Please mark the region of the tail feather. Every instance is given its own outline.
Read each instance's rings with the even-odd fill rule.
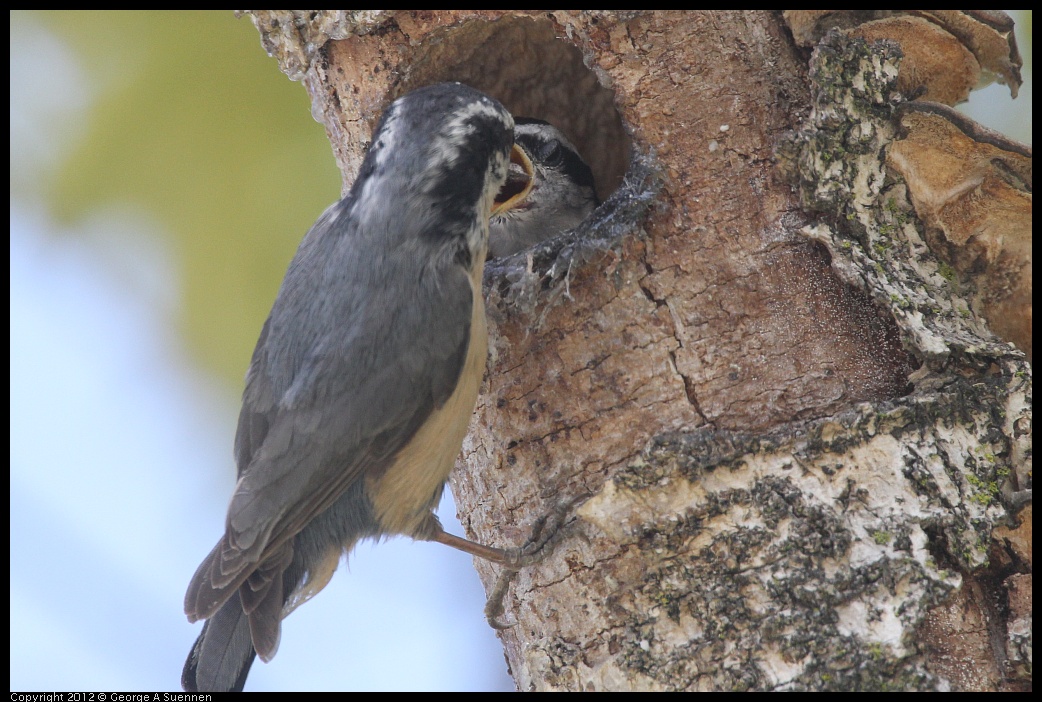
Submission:
[[[182,685],[187,692],[224,691],[241,691],[255,657],[269,662],[278,649],[282,619],[298,606],[316,594],[329,582],[344,551],[350,551],[360,538],[378,534],[364,491],[364,484],[360,481],[331,509],[318,516],[294,539],[264,554],[263,560],[250,566],[222,561],[226,541],[223,537],[198,568],[185,595],[185,611],[190,621],[207,620],[187,659],[182,672]]]
[[[285,599],[283,592],[283,573],[279,572],[274,579],[268,581],[263,589],[255,593],[263,596],[260,600],[247,604],[244,593],[249,590],[249,582],[240,588],[240,597],[243,603],[242,609],[246,612],[254,648],[263,661],[270,662],[277,651],[279,644]]]
[[[182,674],[181,683],[186,692],[203,692],[242,691],[248,674],[256,654],[252,643],[248,618],[244,612],[238,596],[233,596],[206,622],[187,659]]]

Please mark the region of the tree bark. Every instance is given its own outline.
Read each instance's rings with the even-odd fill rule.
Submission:
[[[781,15],[764,12],[627,12],[401,11],[364,14],[251,11],[267,46],[291,77],[304,79],[349,185],[382,108],[408,90],[441,80],[461,80],[498,98],[516,115],[545,118],[570,136],[592,167],[605,204],[577,230],[485,268],[491,351],[486,380],[452,485],[468,536],[491,546],[517,547],[557,504],[576,501],[544,561],[518,572],[505,596],[506,616],[517,623],[501,633],[510,670],[520,690],[1015,689],[1030,677],[1030,508],[1016,511],[1030,497],[1031,367],[1015,347],[995,337],[929,246],[914,187],[897,176],[886,155],[901,136],[897,47],[829,33],[813,54],[797,46]],[[476,563],[487,589],[502,575],[498,565]]]

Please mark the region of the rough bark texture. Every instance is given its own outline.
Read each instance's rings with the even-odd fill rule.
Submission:
[[[577,230],[486,268],[491,350],[487,378],[452,486],[469,536],[490,545],[518,546],[535,522],[561,501],[580,498],[546,560],[517,574],[506,597],[506,615],[518,623],[502,633],[508,664],[521,690],[870,689],[994,689],[1021,686],[1030,676],[1030,507],[1012,516],[1030,482],[1030,367],[1013,347],[997,339],[955,289],[926,242],[906,187],[887,172],[886,151],[898,136],[898,49],[831,34],[816,51],[811,68],[779,16],[770,13],[405,11],[360,15],[255,11],[252,16],[287,73],[305,80],[349,184],[355,175],[374,121],[390,100],[415,87],[441,80],[462,80],[501,99],[515,114],[549,119],[571,137],[593,168],[605,205]],[[477,563],[486,585],[497,581],[498,567]]]

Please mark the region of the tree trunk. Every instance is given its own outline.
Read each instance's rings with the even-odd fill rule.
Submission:
[[[903,106],[895,91],[901,54],[895,44],[868,45],[853,34],[806,30],[823,43],[813,54],[797,45],[799,17],[761,12],[606,12],[402,11],[373,13],[252,11],[265,43],[291,77],[304,79],[349,185],[353,181],[376,119],[391,99],[427,83],[459,79],[500,99],[514,114],[548,119],[569,136],[592,166],[604,205],[577,230],[485,268],[491,351],[483,392],[452,485],[468,536],[493,546],[518,546],[556,505],[577,500],[542,562],[519,571],[506,593],[503,641],[511,672],[521,690],[1006,689],[1026,684],[1030,674],[1030,508],[1015,512],[1030,496],[1031,369],[1021,352],[988,331],[988,296],[973,297],[980,266],[938,259],[942,229],[921,218],[924,201],[906,160],[895,162],[890,147],[908,138],[910,116],[936,113]],[[1003,264],[1030,296],[1030,246]],[[476,563],[487,589],[501,576],[500,566]],[[1009,169],[1030,184],[1030,151]]]

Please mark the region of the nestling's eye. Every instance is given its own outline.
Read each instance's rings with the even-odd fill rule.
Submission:
[[[512,147],[506,181],[496,196],[493,204],[492,213],[494,215],[514,207],[525,199],[532,187],[534,172],[531,161],[522,149],[516,144]]]
[[[554,139],[540,147],[540,154],[538,160],[548,166],[555,167],[563,164],[564,155],[564,151],[560,141]]]

